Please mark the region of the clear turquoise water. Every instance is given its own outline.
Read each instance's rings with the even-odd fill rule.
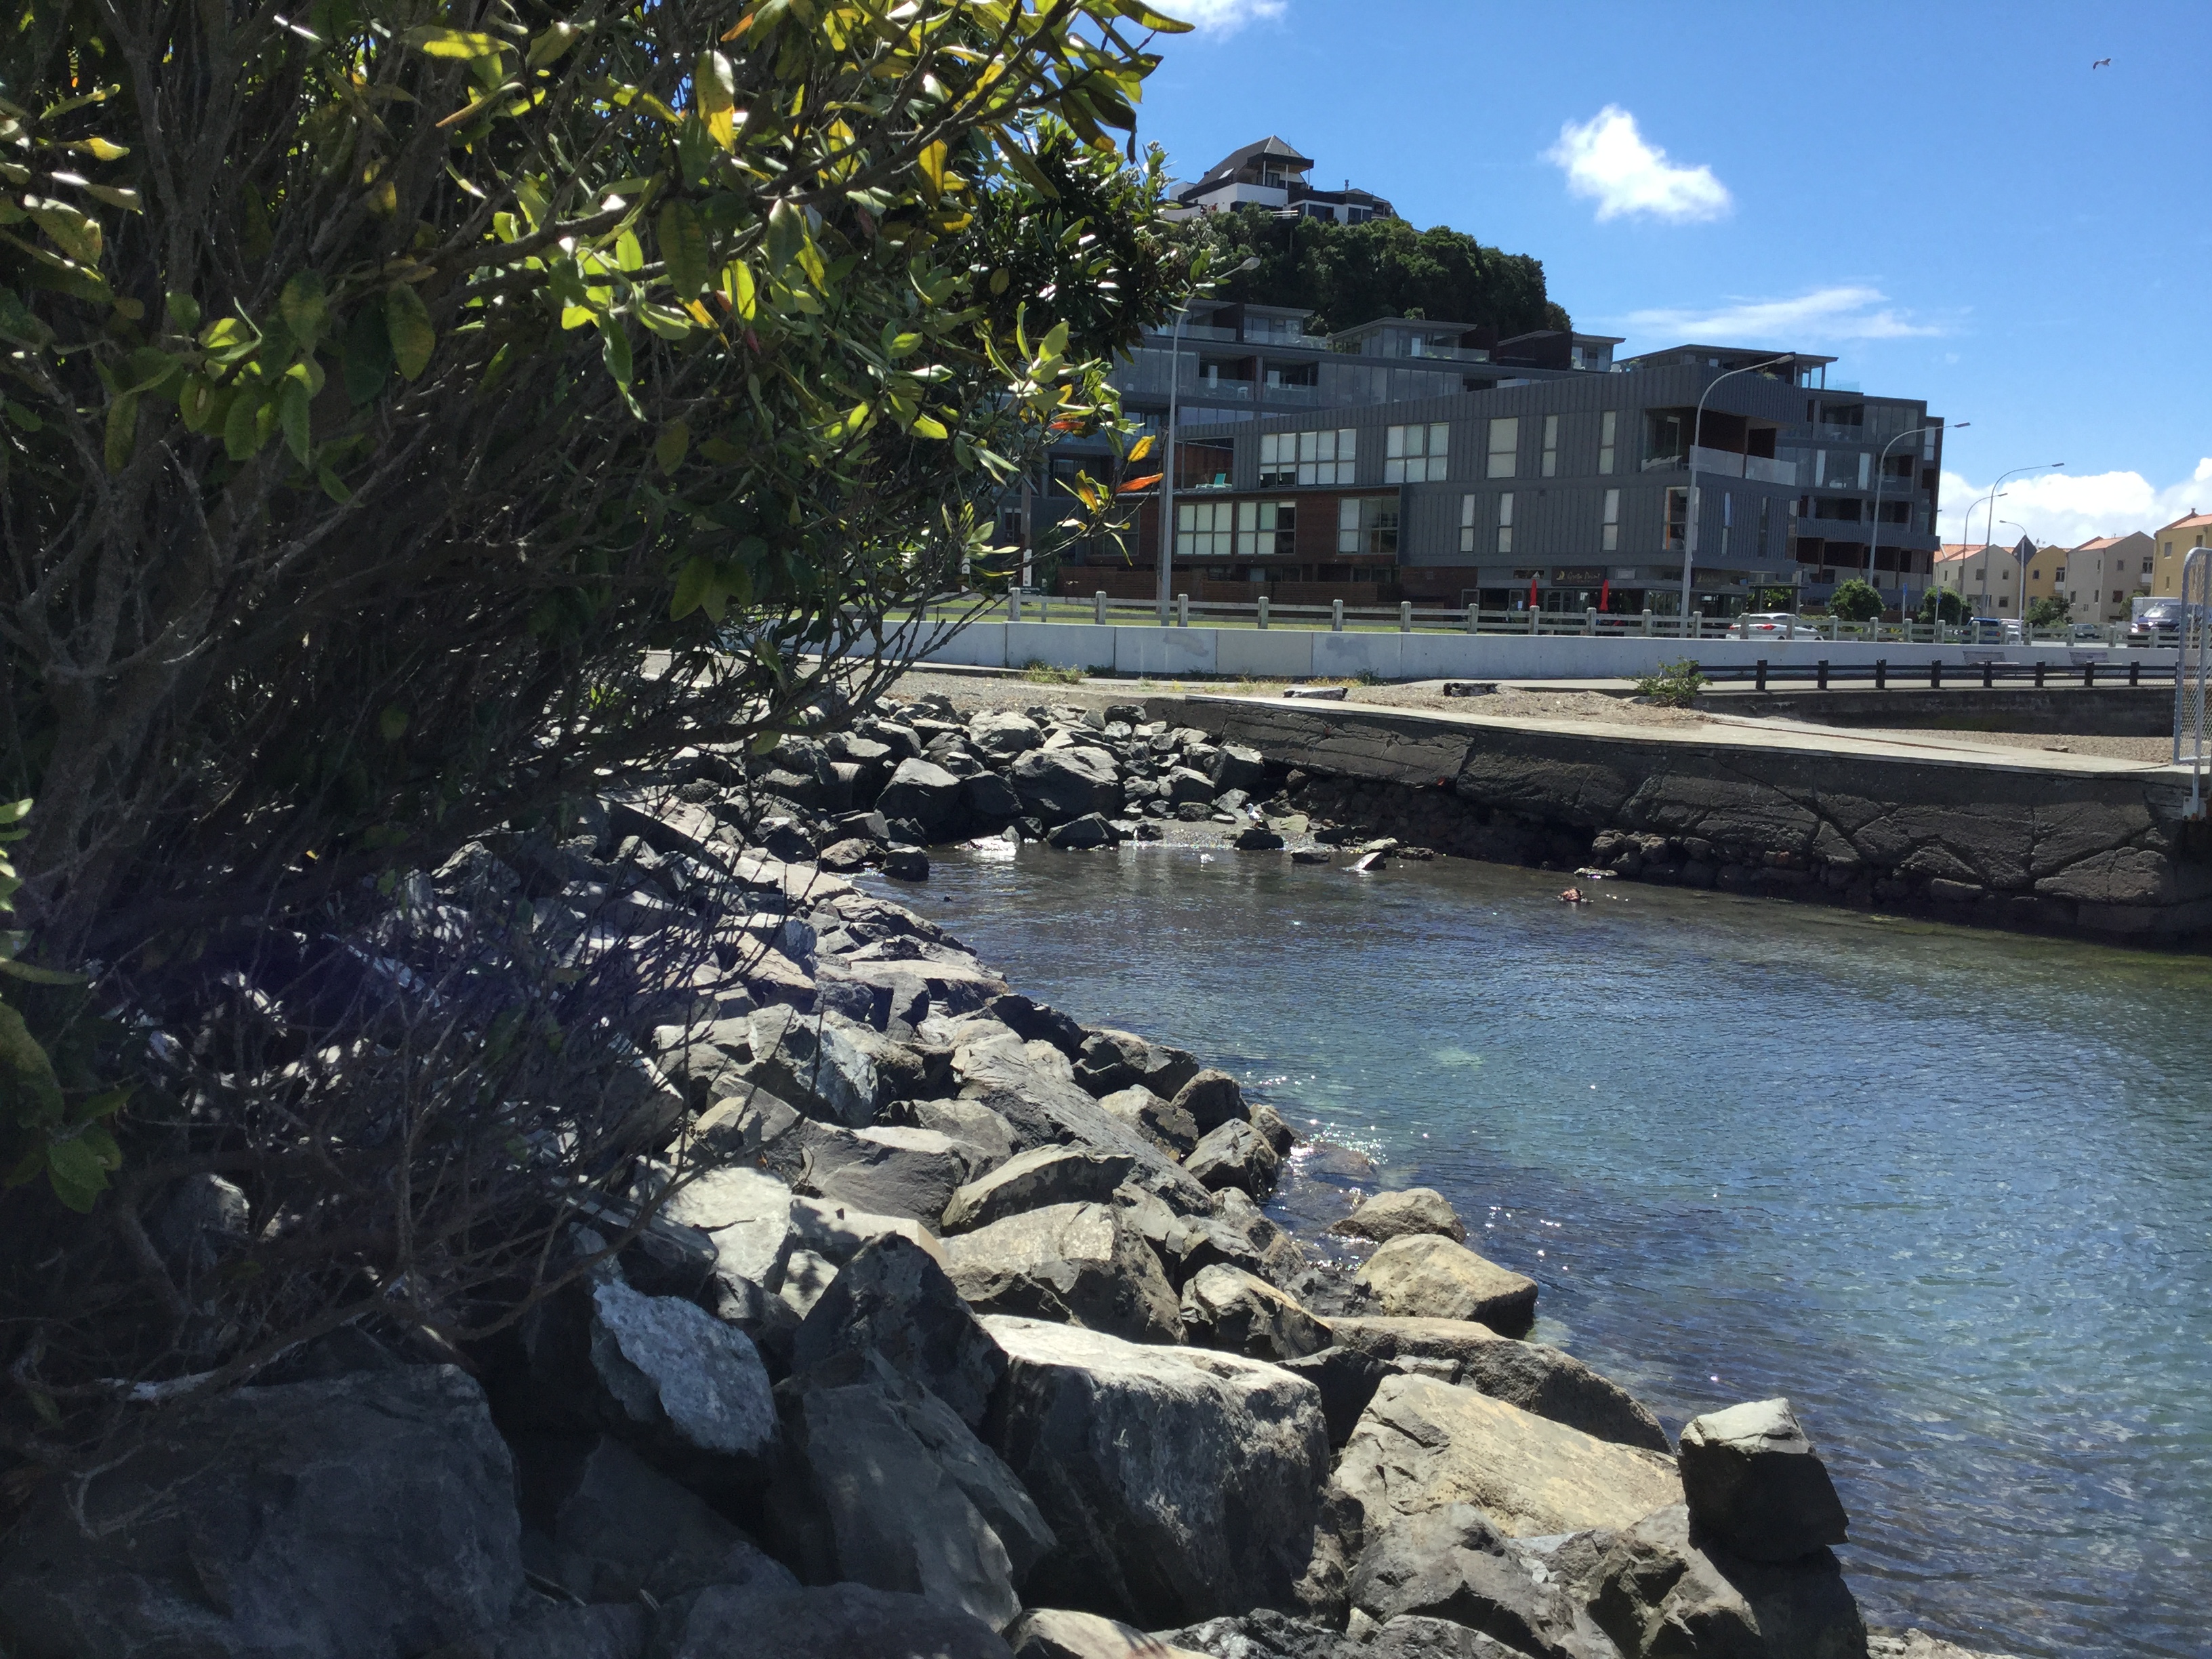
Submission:
[[[2212,1654],[2212,963],[1911,923],[1759,900],[1606,884],[1588,908],[1558,904],[1559,876],[1453,861],[1362,877],[1259,858],[1150,848],[1082,856],[1027,848],[1012,862],[944,856],[928,889],[899,889],[1036,998],[1198,1051],[1309,1129],[1370,1152],[1387,1185],[1436,1185],[1468,1216],[1480,1249],[1543,1285],[1540,1332],[1639,1392],[1675,1426],[1702,1409],[1786,1394],[1830,1462],[1855,1523],[1844,1564],[1871,1622],[1915,1623],[1969,1645],[2048,1656]],[[1342,1200],[1310,1179],[1285,1189],[1289,1206],[1310,1212]]]

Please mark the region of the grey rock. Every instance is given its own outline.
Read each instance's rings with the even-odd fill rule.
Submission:
[[[1005,779],[994,773],[984,770],[963,780],[961,802],[970,828],[980,834],[1001,829],[1023,815],[1024,809],[1019,796]]]
[[[942,1244],[931,1229],[913,1218],[880,1215],[829,1199],[801,1197],[793,1199],[792,1215],[796,1248],[811,1250],[841,1267],[875,1238],[896,1233],[910,1240],[944,1265],[950,1261]]]
[[[717,1257],[719,1272],[726,1278],[745,1279],[771,1292],[777,1287],[794,1242],[790,1191],[783,1181],[760,1170],[733,1166],[703,1170],[675,1188],[665,1200],[659,1214],[672,1223],[699,1230],[710,1240]]]
[[[1060,1541],[1030,1577],[1032,1601],[1091,1611],[1152,1629],[1258,1607],[1290,1606],[1312,1552],[1329,1450],[1318,1398],[1310,1384],[1267,1364],[1206,1351],[1138,1346],[1097,1331],[996,1316],[984,1322],[1011,1361],[989,1430],[994,1447],[1032,1492]]]
[[[1033,1609],[1024,1613],[1004,1632],[1018,1659],[1201,1659],[1195,1651],[1164,1643],[1130,1626],[1094,1614],[1063,1609]]]
[[[1306,1256],[1289,1231],[1267,1217],[1258,1203],[1239,1188],[1228,1187],[1217,1194],[1214,1220],[1243,1238],[1260,1257],[1259,1274],[1280,1288],[1293,1289],[1309,1267]]]
[[[526,1437],[517,1443],[518,1483],[525,1520],[551,1550],[549,1575],[580,1601],[610,1602],[635,1601],[641,1591],[664,1601],[710,1584],[754,1582],[794,1587],[798,1581],[696,1495],[651,1468],[617,1440],[602,1436],[582,1441]]]
[[[963,781],[941,766],[921,758],[902,759],[878,797],[874,808],[888,819],[909,818],[921,824],[933,840],[940,839],[957,821],[962,800]]]
[[[755,1459],[766,1453],[775,1440],[776,1422],[767,1372],[750,1338],[680,1297],[644,1296],[618,1281],[592,1285],[589,1352],[592,1367],[611,1406],[612,1426],[641,1431],[651,1440],[671,1440],[690,1451]]]
[[[1238,789],[1255,795],[1266,786],[1266,764],[1260,750],[1241,744],[1224,743],[1215,753],[1210,770],[1212,782],[1223,790]]]
[[[1178,766],[1168,771],[1163,779],[1167,789],[1167,799],[1171,805],[1210,805],[1216,791],[1212,781],[1203,772],[1187,766]]]
[[[874,1213],[911,1218],[934,1225],[949,1200],[968,1176],[970,1164],[958,1144],[944,1133],[926,1128],[872,1126],[856,1130],[810,1122],[792,1136],[793,1149],[802,1161],[806,1180],[824,1199]]]
[[[1833,1554],[1825,1548],[1787,1563],[1756,1562],[1693,1538],[1686,1505],[1674,1504],[1642,1518],[1615,1540],[1593,1577],[1589,1605],[1591,1617],[1632,1659],[1865,1659],[1869,1645],[1865,1626]]]
[[[1018,1213],[1055,1205],[1104,1201],[1130,1176],[1135,1161],[1127,1155],[1093,1152],[1073,1146],[1051,1146],[1020,1153],[952,1194],[943,1211],[943,1231],[949,1236],[987,1225]]]
[[[672,1623],[662,1644],[670,1659],[1012,1659],[1012,1651],[991,1627],[971,1615],[913,1595],[883,1591],[848,1583],[769,1595],[744,1588],[715,1587],[702,1592]]]
[[[1100,1108],[1133,1129],[1172,1158],[1182,1158],[1194,1148],[1201,1133],[1188,1112],[1161,1098],[1142,1085],[1134,1085],[1099,1098]]]
[[[1200,1071],[1175,1094],[1171,1104],[1190,1115],[1202,1137],[1227,1122],[1249,1121],[1249,1112],[1237,1081],[1225,1072],[1210,1068]]]
[[[940,1265],[912,1240],[889,1234],[867,1244],[837,1276],[813,1304],[793,1341],[793,1370],[805,1372],[844,1357],[873,1351],[900,1375],[928,1389],[971,1427],[979,1425],[1005,1366],[1005,1357],[975,1318]]]
[[[1460,1503],[1398,1520],[1366,1540],[1352,1579],[1352,1604],[1377,1623],[1407,1615],[1445,1620],[1486,1633],[1516,1651],[1553,1659],[1617,1659],[1613,1644],[1582,1608],[1577,1572],[1594,1570],[1613,1534],[1601,1532],[1542,1541],[1552,1549],[1536,1550],[1500,1535],[1474,1506]]]
[[[1656,1413],[1615,1382],[1557,1348],[1500,1336],[1480,1323],[1449,1320],[1351,1316],[1331,1322],[1336,1341],[1414,1372],[1480,1392],[1600,1439],[1664,1454],[1672,1449]]]
[[[834,1282],[840,1270],[837,1263],[811,1249],[793,1250],[777,1297],[801,1324]],[[795,1344],[797,1326],[791,1334]]]
[[[994,1630],[1010,1623],[1021,1608],[1019,1584],[1055,1539],[1027,1493],[1006,1468],[945,1405],[923,1389],[893,1386],[863,1366],[860,1380],[844,1386],[809,1388],[794,1409],[793,1441],[804,1489],[783,1488],[784,1530],[800,1538],[811,1577],[861,1583],[880,1590],[911,1593],[974,1615]]]
[[[1373,1194],[1346,1217],[1333,1224],[1328,1230],[1333,1234],[1364,1238],[1381,1243],[1411,1234],[1433,1234],[1462,1243],[1466,1236],[1465,1224],[1443,1195],[1433,1188],[1417,1188]]]
[[[1060,850],[1089,850],[1115,844],[1120,839],[1120,834],[1103,815],[1093,812],[1074,818],[1051,830],[1046,838],[1048,844]]]
[[[1373,1353],[1338,1342],[1310,1353],[1279,1361],[1285,1369],[1311,1382],[1319,1392],[1332,1447],[1344,1447],[1384,1378],[1394,1372],[1392,1364]]]
[[[216,1174],[201,1173],[179,1179],[165,1194],[146,1230],[152,1243],[179,1277],[186,1279],[215,1268],[229,1251],[246,1242],[250,1230],[249,1203],[242,1188]]]
[[[650,1619],[642,1603],[627,1605],[541,1606],[500,1627],[434,1650],[422,1659],[644,1659],[650,1631]]]
[[[1009,780],[1025,809],[1050,826],[1091,814],[1110,813],[1120,805],[1121,785],[1112,757],[1103,750],[1085,745],[1033,750],[1021,756],[1012,765]]]
[[[1073,1017],[1016,992],[995,998],[988,1006],[990,1013],[1026,1042],[1044,1041],[1060,1051],[1072,1063],[1079,1054],[1086,1034]]]
[[[1392,1316],[1478,1321],[1509,1335],[1526,1330],[1533,1321],[1538,1288],[1534,1281],[1492,1262],[1451,1240],[1429,1234],[1407,1234],[1384,1243],[1360,1268],[1355,1280],[1374,1296],[1382,1312]]]
[[[1302,1138],[1274,1109],[1266,1104],[1252,1104],[1248,1109],[1248,1120],[1255,1130],[1280,1157],[1286,1157]]]
[[[1232,1119],[1204,1135],[1183,1163],[1187,1171],[1206,1188],[1216,1191],[1233,1187],[1260,1200],[1273,1193],[1281,1162],[1273,1146],[1247,1121]]]
[[[981,711],[970,718],[968,726],[969,739],[977,750],[994,758],[1009,761],[1042,744],[1043,736],[1036,722],[1014,711]]]
[[[886,850],[882,858],[881,867],[884,874],[891,879],[910,882],[921,882],[928,879],[931,866],[926,852],[920,846],[895,844]]]
[[[309,1382],[242,1389],[153,1422],[126,1457],[111,1453],[86,1482],[44,1481],[0,1554],[0,1618],[21,1659],[136,1659],[169,1653],[197,1659],[392,1659],[467,1638],[505,1623],[525,1584],[511,1461],[477,1383],[453,1367],[405,1367]]]
[[[1196,1057],[1182,1050],[1162,1047],[1129,1032],[1099,1027],[1088,1034],[1075,1064],[1075,1080],[1094,1096],[1102,1096],[1135,1085],[1142,1085],[1164,1098],[1170,1099],[1202,1069]]]
[[[951,1279],[963,1297],[978,1310],[1070,1323],[1137,1341],[1175,1343],[1181,1336],[1177,1304],[1157,1258],[1140,1232],[1109,1204],[1059,1204],[1009,1217],[949,1240]]]
[[[879,1039],[866,1027],[830,1012],[810,1018],[787,1007],[772,1006],[758,1011],[748,1019],[753,1062],[749,1074],[764,1087],[805,1114],[855,1128],[872,1124],[881,1101],[881,1081],[873,1054]]]
[[[1694,1419],[1683,1429],[1680,1447],[1680,1468],[1692,1524],[1701,1538],[1709,1536],[1731,1553],[1765,1563],[1790,1560],[1847,1540],[1847,1516],[1826,1470],[1784,1398],[1742,1404]]]
[[[1278,1362],[1302,1358],[1330,1346],[1328,1330],[1287,1293],[1255,1274],[1224,1264],[1206,1267],[1193,1276],[1183,1289],[1180,1313],[1185,1334],[1193,1344]]]
[[[909,1103],[916,1126],[940,1132],[965,1149],[971,1168],[982,1172],[1012,1157],[1017,1148],[1012,1127],[1000,1115],[979,1101],[956,1098],[948,1100],[922,1100]]]
[[[1501,1534],[1522,1538],[1630,1526],[1654,1510],[1680,1501],[1681,1484],[1669,1457],[1600,1440],[1486,1396],[1428,1377],[1401,1375],[1385,1377],[1342,1454],[1335,1477],[1340,1488],[1362,1505],[1369,1533],[1376,1534],[1400,1517],[1459,1503],[1474,1503]]]
[[[1285,838],[1274,830],[1261,825],[1253,825],[1243,830],[1233,838],[1231,844],[1236,850],[1250,851],[1279,851],[1286,845]]]

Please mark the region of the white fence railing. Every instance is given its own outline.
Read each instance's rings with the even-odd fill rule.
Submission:
[[[2212,679],[2212,549],[2197,548],[2186,555],[2181,579],[2174,694],[2172,763],[2190,765],[2192,781],[2186,816],[2195,820],[2206,815],[2204,787],[2208,679]]]

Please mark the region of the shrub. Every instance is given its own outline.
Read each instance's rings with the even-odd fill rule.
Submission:
[[[2057,628],[2067,624],[2070,619],[2071,599],[2066,596],[2052,595],[2037,599],[2029,604],[2026,619],[2028,626],[2034,628]]]
[[[1862,623],[1878,619],[1887,607],[1877,589],[1861,578],[1851,578],[1838,585],[1829,600],[1828,610],[1832,615],[1845,622]]]
[[[1650,701],[1667,707],[1691,708],[1705,683],[1698,664],[1691,659],[1662,664],[1660,674],[1638,678],[1634,684],[1639,695]]]
[[[1024,665],[1021,672],[1023,679],[1033,684],[1066,685],[1079,684],[1086,677],[1084,670],[1078,667],[1054,666],[1036,659]]]
[[[1925,624],[1940,619],[1947,623],[1962,623],[1969,619],[1972,612],[1963,595],[1954,589],[1931,589],[1924,597],[1918,613],[1918,620]]]

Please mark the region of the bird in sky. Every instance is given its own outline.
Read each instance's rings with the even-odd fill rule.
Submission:
[[[2093,70],[2108,66],[2112,64],[2112,59],[2109,57],[2093,61],[2092,66]]]

